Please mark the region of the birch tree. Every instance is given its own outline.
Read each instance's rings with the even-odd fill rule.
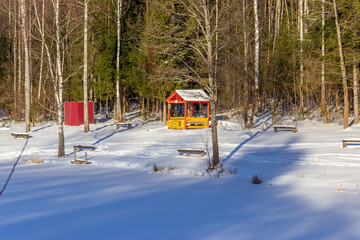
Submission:
[[[55,55],[51,48],[54,44],[52,42],[48,42],[49,40],[45,38],[45,33],[41,33],[42,29],[42,24],[38,12],[36,3],[34,5],[35,9],[36,27],[40,33],[41,39],[40,41],[44,44],[45,50],[47,57],[47,63],[51,78],[54,89],[57,109],[58,138],[58,157],[62,157],[65,156],[65,150],[64,127],[64,113],[63,90],[63,82],[64,84],[63,73],[62,51],[61,44],[63,39],[61,35],[60,16],[60,0],[52,0],[51,3],[53,7],[54,13],[54,18],[55,30],[51,33],[52,37],[50,39],[54,39],[55,51]]]
[[[325,56],[326,52],[325,45],[325,17],[326,19],[325,10],[325,0],[322,0],[322,5],[321,18],[322,25],[321,23],[322,29],[321,46],[322,60],[321,67],[322,65],[321,72],[321,110],[322,116],[324,116],[326,112],[326,97],[325,78]]]
[[[122,103],[122,90],[120,84],[120,65],[121,45],[121,26],[122,8],[123,0],[117,0],[117,12],[116,10],[117,16],[116,20],[117,28],[117,40],[116,61],[116,110],[115,119],[120,121],[124,121],[123,117],[122,108],[123,110]]]
[[[345,64],[345,60],[343,52],[342,39],[341,32],[338,15],[337,11],[337,7],[336,0],[333,0],[333,5],[335,22],[336,26],[337,37],[338,47],[340,61],[342,80],[343,91],[344,97],[344,111],[343,115],[344,123],[344,129],[348,128],[349,124],[349,102],[348,95],[347,80],[347,76]]]
[[[206,71],[206,75],[207,80],[204,85],[203,77],[200,72],[197,71],[196,68],[186,64],[192,74],[195,74],[198,82],[202,83],[208,92],[210,97],[211,135],[212,133],[212,169],[220,164],[217,128],[217,121],[216,117],[217,113],[218,95],[218,91],[216,71],[216,56],[218,49],[216,34],[219,30],[216,22],[217,14],[221,14],[215,9],[219,8],[218,1],[202,0],[176,0],[184,9],[185,13],[189,18],[187,26],[191,27],[191,37],[193,38],[188,40],[188,49],[200,60],[202,65]]]
[[[40,100],[41,95],[42,83],[43,78],[44,60],[44,42],[41,41],[41,47],[40,60],[39,79],[39,83],[37,99]],[[45,0],[42,0],[42,6],[41,25],[41,29],[40,33],[41,35],[41,39],[44,39],[45,37],[43,35],[45,31]]]
[[[83,75],[83,81],[84,109],[84,132],[86,133],[90,131],[89,122],[88,101],[88,4],[89,0],[84,0],[84,57],[83,62],[84,60]]]
[[[300,88],[299,86],[300,94],[300,114],[301,118],[304,118],[304,100],[303,93],[304,73],[304,21],[303,17],[304,15],[304,11],[303,0],[299,0],[299,23],[300,43]]]
[[[29,43],[29,34],[28,36],[26,17],[27,16],[26,11],[26,5],[24,0],[19,0],[21,12],[21,27],[22,37],[24,48],[25,73],[24,75],[25,79],[25,131],[27,132],[31,131],[30,126],[30,95],[31,88],[30,87],[30,64]]]
[[[252,102],[252,110],[250,122],[250,128],[253,128],[253,123],[254,115],[257,111],[258,96],[259,88],[259,75],[260,55],[260,39],[259,26],[258,5],[258,1],[254,0],[254,21],[255,41],[255,49],[254,70],[254,77],[255,75],[254,83],[254,90]]]

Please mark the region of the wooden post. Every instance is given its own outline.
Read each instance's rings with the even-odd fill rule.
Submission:
[[[75,146],[73,147],[74,153],[74,164],[76,160],[76,155],[77,147]]]
[[[191,107],[190,116],[192,119],[193,115],[193,102],[191,102]]]
[[[85,152],[85,164],[87,164],[87,152]]]
[[[184,105],[184,129],[186,129],[187,119],[187,102],[185,102]]]
[[[168,122],[170,119],[171,110],[170,112],[171,109],[171,105],[172,104],[168,103]]]
[[[207,116],[208,120],[207,125],[209,128],[209,101],[207,104]]]

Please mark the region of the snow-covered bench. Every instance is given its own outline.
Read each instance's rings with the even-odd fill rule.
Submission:
[[[128,128],[129,129],[133,128],[131,127],[133,126],[129,123],[116,123],[116,129],[119,129],[120,126],[124,126]]]
[[[292,130],[293,133],[297,132],[296,131],[296,126],[282,125],[274,125],[273,128],[274,128],[274,132],[277,132],[279,128],[280,129],[285,129]]]
[[[347,146],[347,143],[359,143],[360,145],[360,139],[344,139],[343,141],[342,139],[343,147],[344,148],[348,147]]]
[[[204,155],[204,150],[178,150],[179,154],[179,155],[183,155],[185,152],[188,157],[191,153],[199,153],[202,158]]]
[[[93,146],[89,146],[75,145],[74,147],[73,145],[74,155],[74,160],[70,162],[73,164],[91,164],[92,162],[87,161],[87,152],[85,152],[85,160],[77,160],[76,158],[76,154],[77,150],[82,150],[86,149],[84,150],[94,151],[95,149],[95,147]]]
[[[12,132],[11,135],[15,140],[17,137],[21,137],[25,139],[27,139],[29,136],[29,134],[25,133],[18,133]]]

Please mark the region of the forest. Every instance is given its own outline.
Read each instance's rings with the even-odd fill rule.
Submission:
[[[0,0],[0,108],[13,122],[24,121],[28,132],[32,123],[54,119],[63,124],[63,103],[69,101],[94,101],[96,113],[114,111],[114,120],[123,121],[131,103],[134,99],[140,104],[142,115],[151,117],[158,111],[161,120],[166,119],[162,114],[167,107],[164,101],[175,89],[203,89],[209,94],[211,101],[211,113],[216,114],[220,110],[231,110],[240,120],[244,129],[254,127],[254,115],[270,109],[274,123],[279,123],[279,115],[284,112],[293,115],[297,120],[315,118],[326,123],[337,122],[347,128],[351,117],[356,125],[359,121],[358,93],[360,1],[338,0],[15,0]]]

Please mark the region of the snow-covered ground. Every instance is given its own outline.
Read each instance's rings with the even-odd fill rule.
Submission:
[[[231,120],[219,122],[219,139],[220,155],[225,171],[220,178],[205,172],[208,156],[179,156],[177,149],[206,149],[211,142],[209,129],[189,130],[169,130],[159,122],[147,122],[137,118],[132,121],[133,128],[129,130],[124,128],[116,129],[113,121],[100,119],[100,123],[91,125],[91,132],[83,134],[83,127],[65,126],[66,158],[57,158],[57,127],[55,123],[44,123],[33,127],[28,140],[11,138],[10,132],[24,132],[24,125],[7,123],[5,128],[0,128],[0,190],[2,189],[17,159],[21,155],[12,177],[0,198],[0,239],[225,239],[360,239],[360,145],[352,144],[343,150],[341,139],[360,138],[360,126],[352,126],[345,130],[338,125],[306,120],[298,123],[296,133],[280,130],[274,134],[270,115],[265,113],[258,117],[253,130],[242,130],[239,124]],[[91,165],[72,165],[73,145],[94,145],[97,150],[87,152]],[[254,175],[260,175],[265,182],[258,185],[250,184]],[[77,159],[84,159],[84,152],[78,152]],[[45,161],[39,164],[31,163],[34,159]],[[164,170],[154,173],[154,166]],[[294,123],[283,120],[282,125]]]

